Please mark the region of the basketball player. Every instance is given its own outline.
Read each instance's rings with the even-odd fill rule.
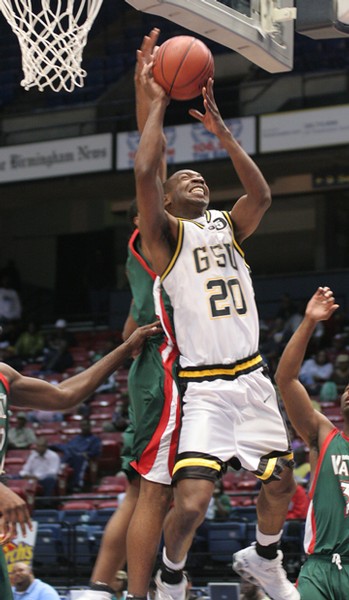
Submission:
[[[221,475],[224,463],[234,457],[236,463],[255,474],[263,483],[258,500],[257,545],[235,555],[234,569],[244,576],[256,580],[274,600],[296,600],[300,595],[285,575],[277,548],[290,499],[296,489],[292,473],[292,454],[286,429],[280,413],[274,388],[264,370],[258,347],[259,324],[250,274],[240,244],[254,232],[271,203],[270,190],[259,169],[234,138],[224,123],[215,102],[211,78],[203,90],[204,113],[194,110],[190,111],[219,141],[230,157],[245,193],[235,204],[230,212],[208,211],[209,190],[202,174],[185,168],[171,176],[163,187],[157,176],[161,154],[164,118],[169,100],[162,88],[155,83],[151,73],[151,65],[145,64],[142,73],[142,83],[151,100],[150,112],[142,134],[135,161],[135,175],[141,234],[150,252],[152,265],[173,305],[174,330],[180,354],[179,376],[185,386],[183,412],[177,459],[173,472],[174,506],[166,518],[164,530],[165,544],[162,567],[156,578],[158,599],[184,600],[186,582],[182,573],[196,528],[203,521],[216,479]],[[163,325],[172,340],[173,333],[168,315],[162,314]],[[182,219],[173,218],[172,214],[181,215]],[[163,312],[159,302],[158,311]]]
[[[107,524],[90,583],[90,589],[84,592],[80,600],[110,600],[112,596],[111,584],[116,570],[123,568],[126,561],[126,536],[127,546],[128,591],[132,595],[146,596],[158,549],[164,519],[172,499],[171,478],[178,437],[179,413],[179,399],[174,374],[176,369],[178,352],[176,347],[168,347],[162,334],[147,343],[142,352],[131,365],[128,378],[131,424],[124,439],[122,468],[128,475],[129,483],[125,499]],[[135,202],[130,215],[135,229],[129,242],[127,265],[127,273],[133,297],[131,308],[123,330],[125,340],[137,326],[156,320],[153,296],[153,286],[156,276],[150,264],[148,251],[139,234],[137,208]],[[139,83],[142,63],[136,62],[135,81],[137,124],[140,131],[144,128],[148,113],[149,100]],[[140,54],[148,61],[158,40],[159,30],[155,27],[149,35],[144,37]],[[163,181],[166,172],[165,143],[163,138],[163,160],[160,167],[159,177]]]
[[[8,408],[10,404],[17,406],[50,411],[62,411],[73,408],[91,395],[98,386],[110,376],[125,359],[140,352],[145,340],[151,336],[160,334],[161,330],[158,323],[154,323],[137,329],[124,343],[84,371],[56,385],[36,378],[24,376],[5,363],[0,363],[0,472],[3,473],[8,431]],[[0,510],[1,514],[0,527],[1,536],[0,543],[4,544],[16,536],[16,527],[18,523],[25,535],[26,526],[32,527],[26,503],[2,483],[0,483]],[[6,563],[0,546],[0,600],[12,600],[12,593],[8,577]]]
[[[285,348],[279,363],[275,377],[288,415],[292,425],[308,446],[311,469],[310,505],[306,522],[304,547],[308,557],[300,572],[297,585],[302,600],[346,600],[349,596],[349,422],[349,381],[341,398],[341,407],[344,420],[344,431],[339,431],[325,416],[314,409],[306,390],[299,380],[299,371],[304,358],[307,346],[318,322],[329,319],[338,306],[335,302],[332,291],[327,287],[319,287],[307,305],[303,320]]]

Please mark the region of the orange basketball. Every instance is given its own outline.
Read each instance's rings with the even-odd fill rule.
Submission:
[[[202,91],[202,87],[205,86],[209,77],[213,77],[214,71],[214,62],[212,54],[208,47],[202,41],[190,36],[180,35],[169,39],[160,46],[157,53],[153,67],[153,75],[156,82],[163,87],[167,94],[174,100],[190,100],[200,95]]]

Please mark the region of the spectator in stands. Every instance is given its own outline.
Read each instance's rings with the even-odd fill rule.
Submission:
[[[294,459],[295,463],[294,474],[295,479],[307,480],[309,481],[311,467],[308,458],[308,453],[304,444],[294,450]]]
[[[92,434],[91,429],[91,424],[87,419],[83,419],[80,424],[81,433],[74,437],[66,443],[52,445],[51,448],[63,452],[62,463],[67,464],[72,467],[73,471],[70,484],[74,491],[80,491],[84,486],[85,475],[91,459],[96,459],[101,454],[102,446],[100,438]]]
[[[231,511],[231,506],[230,499],[228,495],[224,493],[224,488],[222,480],[216,480],[215,485],[212,497],[209,503],[205,518],[209,520],[218,520],[220,521],[228,519]]]
[[[127,587],[128,579],[126,571],[122,570],[118,570],[115,575],[114,581],[112,586],[114,590],[113,600],[125,600],[127,595]]]
[[[338,395],[342,395],[343,392],[349,380],[349,354],[339,354],[336,359],[334,367],[334,370],[332,378],[333,382],[336,384],[337,388]]]
[[[116,403],[115,410],[113,414],[110,422],[104,423],[103,427],[104,431],[108,432],[117,431],[125,431],[130,422],[129,415],[129,401],[127,396],[121,401]]]
[[[10,278],[6,273],[2,273],[0,280],[0,323],[5,324],[18,321],[20,320],[22,313],[22,306],[20,298],[18,293],[11,285]]]
[[[296,490],[292,498],[290,503],[288,512],[286,516],[286,520],[295,519],[306,519],[308,509],[310,501],[306,490],[304,486],[307,486],[308,482],[307,480],[303,480],[304,482],[302,486],[301,479],[297,484]]]
[[[38,325],[35,321],[30,321],[25,329],[18,337],[14,345],[8,355],[6,362],[14,368],[21,370],[26,364],[43,360],[43,352],[45,344],[45,338]]]
[[[26,562],[18,562],[13,565],[12,574],[13,588],[12,588],[14,600],[60,600],[60,596],[54,588],[48,584],[35,577],[31,568]]]
[[[35,423],[45,424],[59,421],[59,422],[63,421],[63,413],[56,411],[47,411],[38,409],[33,411],[28,412],[27,415],[28,421]],[[51,384],[59,383],[51,380],[50,381]],[[79,410],[79,406],[77,410]]]
[[[315,356],[304,361],[301,368],[299,377],[301,382],[306,388],[310,395],[319,395],[323,383],[331,379],[333,372],[333,364],[329,361],[325,350],[319,350]]]
[[[42,488],[42,496],[52,496],[54,495],[61,464],[60,457],[57,453],[47,448],[47,441],[43,436],[37,439],[36,447],[31,453],[19,473],[22,478],[32,478],[36,479]]]
[[[119,344],[115,338],[110,338],[104,341],[103,347],[95,351],[91,351],[90,355],[90,359],[92,364],[107,354]],[[119,387],[119,383],[115,379],[114,373],[96,390],[95,394],[96,393],[102,393],[113,392]]]
[[[240,596],[240,600],[270,600],[269,598],[259,586],[254,585],[254,584],[242,579],[240,585],[240,589],[241,593]]]
[[[27,416],[25,412],[19,412],[17,415],[17,422],[15,426],[9,429],[8,438],[8,448],[17,449],[25,449],[29,448],[37,442],[35,433],[31,427],[27,426]]]
[[[335,364],[336,360],[339,355],[345,355],[345,354],[349,356],[348,337],[345,333],[336,333],[333,337],[327,351],[328,358],[331,362]]]
[[[74,361],[69,349],[75,342],[74,336],[67,330],[67,322],[63,319],[58,319],[55,324],[55,330],[47,339],[45,351],[45,356],[41,371],[56,372],[60,373],[73,366]]]

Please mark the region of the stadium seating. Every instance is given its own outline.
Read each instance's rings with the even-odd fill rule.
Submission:
[[[208,548],[210,560],[227,563],[232,561],[232,554],[245,547],[247,534],[246,529],[246,523],[242,523],[229,521],[223,522],[213,522],[209,523],[208,532]]]

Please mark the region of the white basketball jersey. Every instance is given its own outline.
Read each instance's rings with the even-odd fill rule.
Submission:
[[[205,212],[204,216],[194,221],[179,220],[179,232],[176,250],[168,267],[161,278],[162,285],[169,297],[173,308],[174,325],[177,344],[181,355],[180,362],[182,368],[203,365],[228,365],[255,354],[258,350],[259,334],[259,321],[249,269],[244,259],[244,254],[234,239],[233,228],[229,213],[215,210]]]

